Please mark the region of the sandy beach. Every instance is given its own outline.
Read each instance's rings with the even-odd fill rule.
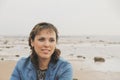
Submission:
[[[97,80],[95,79],[100,80],[120,80],[120,72],[104,72],[89,70],[82,70],[78,67],[82,65],[79,65],[79,63],[75,61],[69,61],[72,63],[74,71],[74,78],[73,76],[74,80]],[[0,80],[9,80],[11,74],[16,63],[16,61],[0,61],[0,73],[1,77],[0,75]]]
[[[16,61],[0,61],[0,73],[1,77],[0,75],[0,80],[9,80],[10,78],[10,76],[16,63]]]
[[[62,57],[66,59],[72,64],[73,68],[73,76],[74,80],[113,80],[120,80],[120,53],[119,55],[120,49],[120,39],[117,37],[104,37],[86,36],[87,37],[81,36],[83,37],[61,37],[57,46],[59,48],[60,48],[62,53],[61,56]],[[0,80],[9,80],[11,74],[14,68],[16,63],[21,57],[25,57],[29,55],[30,53],[29,47],[27,41],[27,37],[2,37],[4,36],[0,37],[0,75]]]

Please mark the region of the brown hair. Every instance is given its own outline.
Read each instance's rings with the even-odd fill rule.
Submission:
[[[50,23],[44,22],[40,23],[39,23],[35,25],[30,33],[29,38],[29,44],[31,51],[31,55],[30,55],[32,63],[37,67],[38,67],[38,57],[34,49],[31,44],[31,40],[35,41],[34,40],[35,36],[42,30],[44,29],[48,29],[54,31],[56,35],[56,41],[58,41],[58,32],[55,26]],[[56,63],[59,57],[61,52],[60,51],[59,49],[55,48],[53,55],[52,53],[51,61],[54,63]]]

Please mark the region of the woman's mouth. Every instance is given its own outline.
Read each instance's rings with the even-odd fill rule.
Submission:
[[[51,51],[49,49],[42,49],[43,53],[47,54]]]

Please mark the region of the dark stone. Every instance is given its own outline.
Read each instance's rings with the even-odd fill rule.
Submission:
[[[16,57],[20,57],[20,55],[15,55]]]
[[[105,62],[105,59],[101,57],[94,57],[94,62]]]

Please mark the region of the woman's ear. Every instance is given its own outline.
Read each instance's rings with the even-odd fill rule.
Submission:
[[[34,43],[32,39],[31,40],[31,46],[34,47]]]

